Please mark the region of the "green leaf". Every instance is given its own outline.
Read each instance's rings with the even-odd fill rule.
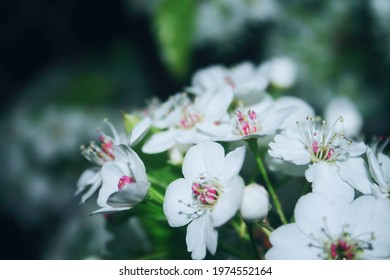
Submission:
[[[196,11],[197,11],[197,1],[193,0],[162,0],[160,4],[157,8],[154,17],[154,23],[155,35],[161,50],[161,55],[170,72],[177,78],[182,78],[186,75],[190,65],[190,61],[191,41],[194,28]]]
[[[130,133],[133,129],[141,120],[142,119],[138,116],[134,114],[131,114],[125,113],[121,116],[123,117],[123,121],[125,128],[125,129],[127,133]]]

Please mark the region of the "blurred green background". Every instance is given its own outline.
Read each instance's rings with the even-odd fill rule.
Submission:
[[[78,177],[89,164],[79,153],[79,146],[97,137],[96,129],[105,117],[120,125],[122,111],[128,112],[145,105],[145,100],[154,96],[163,100],[191,84],[191,77],[196,70],[214,64],[232,66],[243,61],[250,61],[257,65],[274,57],[285,57],[294,62],[297,77],[291,87],[270,89],[275,96],[290,95],[302,97],[321,114],[326,104],[338,96],[345,96],[352,100],[364,119],[361,137],[368,141],[374,136],[389,136],[390,74],[390,0],[331,0],[325,1],[303,0],[120,0],[116,1],[68,0],[17,0],[0,2],[0,66],[1,120],[1,188],[0,192],[1,244],[0,259],[52,259],[95,258],[108,249],[103,246],[110,237],[101,216],[90,217],[89,213],[97,207],[93,200],[82,206],[73,195]],[[151,245],[138,221],[133,219],[117,235],[131,235],[132,241],[125,250],[148,250]],[[137,244],[143,244],[144,248],[132,248]],[[123,248],[114,242],[111,247]]]

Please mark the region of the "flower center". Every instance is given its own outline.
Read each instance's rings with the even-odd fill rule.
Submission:
[[[100,146],[96,144],[92,141],[87,148],[83,144],[81,147],[81,152],[85,158],[94,163],[98,165],[102,165],[106,162],[111,161],[115,159],[114,152],[114,143],[119,144],[120,138],[115,128],[109,121],[105,119],[104,122],[108,125],[111,130],[113,137],[108,136],[103,132],[99,130],[100,134],[99,138],[100,142]]]
[[[360,259],[363,255],[365,249],[372,249],[371,243],[360,241],[355,241],[351,238],[350,233],[344,232],[341,237],[335,240],[325,242],[324,250],[326,251],[326,258],[332,260],[349,260]]]
[[[201,121],[201,116],[197,111],[192,104],[186,104],[188,105],[184,105],[181,109],[181,115],[179,121],[179,127],[183,129],[188,129],[194,127],[196,124],[197,123]]]
[[[327,122],[318,118],[314,119],[311,115],[307,117],[307,122],[303,123],[297,123],[301,137],[305,145],[306,150],[310,153],[312,162],[327,161],[334,161],[339,158],[343,156],[347,153],[349,148],[352,143],[350,140],[345,138],[343,132],[336,132],[335,127],[339,122],[342,123],[344,119],[340,116],[336,121],[332,127],[328,127]]]
[[[133,177],[129,176],[125,176],[127,175],[123,176],[119,179],[117,186],[118,186],[118,190],[120,190],[127,184],[134,183],[135,181],[135,179]]]
[[[106,137],[102,134],[103,135],[100,135],[99,139],[101,143],[101,148],[104,153],[113,160],[115,158],[114,155],[113,146],[114,146],[112,141],[108,138],[110,137]]]
[[[258,118],[256,112],[249,109],[247,114],[246,114],[238,110],[237,112],[236,110],[235,127],[235,131],[237,134],[245,136],[246,135],[250,135],[260,131],[262,129],[258,122]]]
[[[220,196],[221,192],[221,187],[216,177],[207,176],[202,174],[199,179],[193,182],[192,187],[192,191],[193,199],[198,202],[200,206],[208,208],[213,208],[217,202]]]

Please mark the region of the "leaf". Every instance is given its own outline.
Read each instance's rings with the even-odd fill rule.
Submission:
[[[190,63],[191,41],[194,28],[196,11],[197,11],[197,1],[193,0],[162,0],[160,4],[157,8],[154,17],[154,26],[156,38],[160,46],[162,59],[172,74],[177,78],[181,78],[186,75],[189,68]]]
[[[125,113],[121,116],[123,117],[123,121],[125,128],[125,129],[127,133],[131,132],[136,125],[141,121],[141,118],[138,116],[134,114],[131,114]]]

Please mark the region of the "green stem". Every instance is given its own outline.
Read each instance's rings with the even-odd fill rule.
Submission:
[[[310,183],[307,181],[305,181],[301,196],[302,196],[306,194],[310,191]]]
[[[260,257],[255,240],[254,235],[254,225],[251,223],[247,223],[246,225],[247,227],[250,239],[252,248],[256,259],[260,259]]]
[[[258,149],[257,140],[255,139],[251,139],[247,141],[247,142],[254,155],[259,169],[265,182],[268,191],[273,202],[280,219],[283,224],[287,224],[287,220],[282,209],[281,203],[280,202],[277,196],[273,186],[269,178],[267,173],[263,162],[261,158],[258,154]]]
[[[166,186],[157,179],[153,177],[149,174],[148,175],[148,181],[154,185],[158,186],[160,189],[165,190],[166,188]]]
[[[264,223],[260,223],[259,225],[262,229],[265,234],[269,237],[271,233],[274,229],[270,226]]]
[[[246,226],[245,222],[241,219],[239,221],[235,220],[232,220],[232,225],[234,229],[237,233],[240,238],[241,239],[247,241],[249,240],[249,238],[247,234]]]
[[[162,205],[164,200],[164,195],[162,194],[151,186],[149,189],[149,198],[160,205]]]

